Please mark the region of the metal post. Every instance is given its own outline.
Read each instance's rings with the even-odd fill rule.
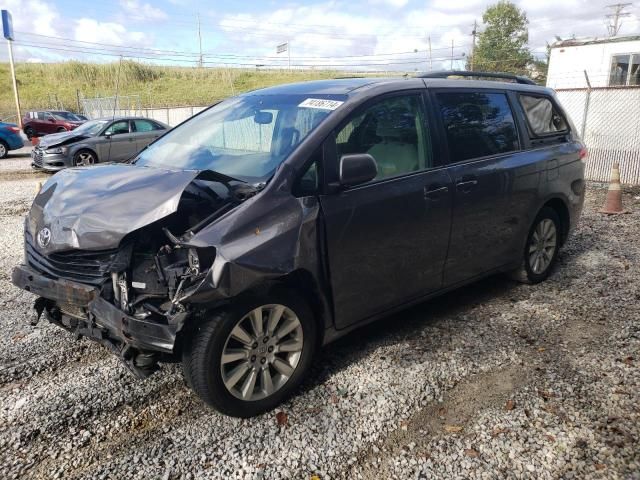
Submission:
[[[290,46],[290,42],[288,39],[287,43],[288,61],[288,67],[290,73],[291,71],[291,63]]]
[[[203,61],[202,46],[201,31],[201,27],[200,16],[198,12],[197,17],[198,34],[199,50],[199,61],[198,63],[199,67],[203,67]]]
[[[584,141],[586,131],[587,119],[589,108],[591,91],[592,89],[589,77],[587,72],[585,68],[584,73],[587,85],[587,91],[583,115],[583,120],[581,128],[581,137]]]
[[[471,54],[470,67],[470,71],[474,71],[475,49],[476,45],[477,29],[477,20],[474,20],[472,35],[472,47]]]
[[[17,113],[17,122],[18,126],[22,129],[22,120],[18,90],[15,72],[14,62],[12,48],[12,41],[7,39],[8,50],[10,63],[10,68],[12,79],[15,100]]]
[[[433,70],[432,57],[432,49],[431,38],[429,35],[428,39],[429,53],[429,71],[431,71]]]
[[[453,70],[453,64],[454,58],[453,60],[454,54],[454,41],[452,38],[451,45],[451,55],[450,70]]]

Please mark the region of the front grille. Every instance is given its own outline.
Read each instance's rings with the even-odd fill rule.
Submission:
[[[43,166],[43,152],[41,148],[40,147],[36,147],[33,149],[33,153],[32,158],[33,162],[36,166],[41,167]]]
[[[117,249],[97,251],[90,251],[72,250],[44,255],[37,250],[29,233],[25,232],[26,259],[29,265],[39,272],[51,277],[65,279],[96,286],[100,285],[110,278],[111,267],[118,253]]]

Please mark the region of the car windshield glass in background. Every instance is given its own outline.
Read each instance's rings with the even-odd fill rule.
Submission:
[[[102,129],[108,122],[108,120],[93,120],[85,123],[80,126],[73,131],[74,134],[95,135],[99,133]]]
[[[438,100],[446,131],[451,162],[455,162],[514,151],[519,149],[519,144],[517,132],[509,103],[505,94],[501,93],[484,93],[476,92],[446,93],[437,93]]]
[[[548,98],[526,95],[520,95],[520,101],[526,113],[531,128],[536,135],[540,135],[549,134],[567,131],[567,126],[564,119],[554,108],[552,103]]]
[[[51,112],[54,117],[59,120],[71,121],[76,122],[74,121],[78,121],[78,118],[73,114],[69,112],[59,111],[55,111],[57,112]]]
[[[212,107],[174,129],[143,151],[135,161],[137,165],[178,169],[211,170],[248,181],[262,181],[269,177],[303,139],[347,98],[343,95],[284,95],[248,95],[232,98]]]

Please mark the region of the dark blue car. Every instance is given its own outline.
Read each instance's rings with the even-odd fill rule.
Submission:
[[[10,150],[14,150],[22,148],[24,146],[22,138],[20,135],[20,129],[17,125],[8,123],[0,122],[0,159],[5,158]]]

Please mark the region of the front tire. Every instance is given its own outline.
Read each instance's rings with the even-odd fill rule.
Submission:
[[[312,311],[300,297],[287,290],[271,290],[268,295],[253,295],[238,299],[232,304],[213,313],[210,318],[201,324],[186,343],[183,355],[183,369],[186,381],[205,402],[223,414],[245,418],[273,409],[287,398],[301,383],[312,362],[317,342],[317,327]]]
[[[550,274],[553,267],[556,262],[561,240],[561,222],[559,217],[555,210],[549,207],[544,207],[538,214],[529,232],[523,254],[523,260],[521,266],[516,270],[510,273],[512,278],[523,283],[535,284],[544,281]]]
[[[90,166],[99,163],[94,153],[88,150],[80,150],[74,155],[73,160],[73,164],[75,167],[86,166]]]
[[[0,159],[7,157],[9,149],[9,146],[2,140],[0,140]]]
[[[36,134],[32,127],[29,126],[25,128],[24,132],[28,139],[29,140],[31,140]]]

